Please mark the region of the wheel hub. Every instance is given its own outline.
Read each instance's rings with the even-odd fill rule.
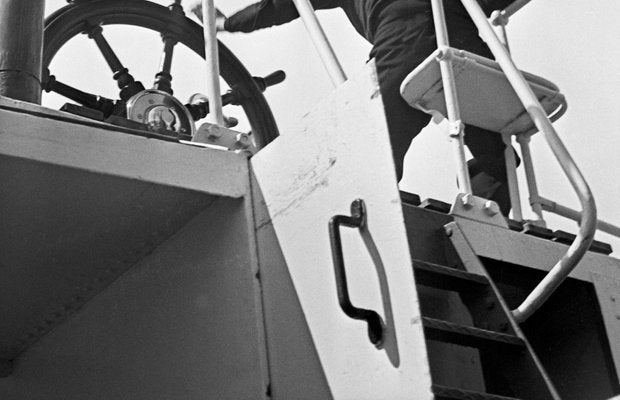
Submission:
[[[183,136],[194,136],[196,129],[192,116],[182,103],[173,96],[165,92],[154,89],[148,89],[140,92],[130,98],[127,103],[127,118],[147,125],[154,131],[165,133],[171,131]]]

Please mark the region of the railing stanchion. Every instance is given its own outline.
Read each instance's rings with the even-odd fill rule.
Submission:
[[[452,54],[449,48],[449,42],[444,10],[443,4],[442,0],[432,0],[432,9],[437,40],[438,49],[444,50],[439,61],[445,95],[446,106],[450,128],[450,140],[452,144],[456,160],[457,168],[457,176],[460,192],[471,195],[472,191],[470,178],[467,166],[464,145],[464,126],[461,120],[456,87],[454,73],[452,66]]]
[[[347,80],[346,75],[333,50],[314,12],[314,10],[309,0],[293,0],[295,5],[306,28],[332,81],[334,87],[338,86]]]
[[[214,0],[202,0],[202,7],[205,47],[205,57],[207,65],[207,96],[209,104],[209,113],[206,119],[212,123],[220,126],[224,126],[224,118],[222,109],[222,105],[220,84],[218,43],[216,35],[216,13],[214,4]]]
[[[539,201],[538,202],[539,195],[536,177],[534,169],[533,160],[529,144],[531,140],[531,135],[527,134],[522,135],[518,135],[517,140],[520,145],[523,165],[526,177],[526,181],[528,186],[529,200],[532,210],[537,217],[540,223],[545,224],[542,207]]]
[[[509,189],[511,208],[512,206],[513,220],[522,221],[523,217],[520,197],[520,193],[516,171],[517,167],[515,153],[512,146],[512,136],[509,134],[502,134],[502,138],[506,147],[505,150],[506,168],[507,182]]]

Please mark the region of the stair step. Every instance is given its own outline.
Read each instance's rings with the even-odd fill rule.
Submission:
[[[413,261],[414,272],[417,284],[438,289],[461,292],[467,290],[475,290],[480,288],[489,284],[487,278],[479,275],[474,274],[457,269],[429,263],[417,260]]]
[[[439,320],[433,318],[423,317],[423,325],[427,339],[469,347],[481,349],[495,348],[500,347],[504,349],[520,350],[525,349],[525,344],[519,337],[498,332],[452,323],[447,321]]]
[[[403,191],[400,191],[400,195],[401,201],[402,203],[414,206],[418,206],[422,203],[421,202],[420,196],[416,194]]]
[[[531,223],[525,223],[524,226],[523,233],[533,236],[541,238],[550,240],[554,238],[554,234],[553,231],[547,228],[541,227]]]
[[[614,251],[610,244],[601,241],[593,240],[590,246],[589,250],[595,252],[601,253],[607,255],[611,254]],[[554,233],[554,237],[552,240],[557,242],[566,244],[571,245],[574,241],[576,239],[576,235],[560,230],[556,230]]]
[[[430,198],[428,198],[421,202],[420,207],[426,209],[435,211],[447,214],[450,213],[451,205],[442,201]]]
[[[433,385],[432,390],[435,395],[435,400],[521,400],[513,397],[508,397],[484,393],[437,385]]]

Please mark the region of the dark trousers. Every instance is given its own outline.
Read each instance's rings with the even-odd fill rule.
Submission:
[[[386,18],[378,26],[371,55],[375,58],[380,87],[384,104],[398,180],[402,177],[404,156],[413,139],[429,123],[431,116],[408,105],[400,94],[400,86],[405,77],[437,48],[435,32],[431,13],[420,12],[413,15],[400,15]],[[464,141],[475,159],[470,162],[470,172],[483,171],[505,186],[507,181],[504,152],[505,147],[500,134],[473,126],[466,126]],[[490,50],[479,37],[476,28],[470,20],[460,16],[448,17],[448,27],[451,46],[491,58]],[[510,208],[506,190],[498,198],[491,198],[499,202],[503,212]],[[477,191],[483,191],[487,188],[474,188],[474,195]]]

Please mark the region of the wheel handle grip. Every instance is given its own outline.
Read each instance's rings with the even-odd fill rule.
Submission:
[[[264,77],[253,77],[253,78],[261,92],[265,91],[267,87],[273,86],[283,82],[286,78],[286,74],[283,70],[278,70]]]

